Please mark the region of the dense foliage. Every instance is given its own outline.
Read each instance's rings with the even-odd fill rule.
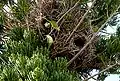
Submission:
[[[67,69],[67,59],[70,60],[90,41],[99,29],[103,25],[101,33],[106,33],[105,28],[109,26],[116,26],[119,21],[118,16],[120,10],[118,7],[120,3],[120,0],[63,0],[8,0],[0,0],[0,54],[1,52],[0,59],[1,64],[0,67],[0,80],[3,81],[29,81],[27,80],[36,81],[78,81],[78,74]],[[94,39],[81,53],[75,60],[75,61],[71,63],[70,68],[72,70],[76,70],[79,74],[80,78],[83,77],[84,79],[90,77],[90,73],[93,69],[97,69],[100,71],[110,66],[111,65],[119,62],[120,56],[119,51],[120,53],[120,28],[118,27],[117,31],[114,35],[105,36],[97,35]],[[104,80],[107,75],[114,73],[119,73],[119,65],[99,74],[97,80]],[[52,42],[53,42],[52,46],[47,44],[46,36],[53,38]],[[3,40],[5,36],[4,28],[6,28],[7,34],[9,38],[6,42]],[[68,58],[58,58],[58,56],[66,57]],[[72,37],[66,42],[70,35]],[[92,7],[89,5],[95,2]],[[49,59],[51,54],[51,56],[54,60]],[[104,24],[107,21],[105,25]],[[73,31],[73,36],[72,34]]]
[[[96,53],[98,57],[99,61],[100,59],[104,65],[102,66],[104,67],[108,67],[105,65],[109,65],[107,66],[112,65],[116,63],[119,63],[120,59],[120,28],[119,24],[116,30],[116,32],[111,35],[108,36],[104,35],[106,36],[101,36],[99,40],[96,45]],[[100,80],[104,80],[109,74],[120,74],[120,67],[118,66],[115,67],[110,69],[106,71],[99,75],[98,79]]]
[[[10,39],[7,41],[6,46],[7,50],[8,51],[4,52],[4,58],[1,58],[2,64],[1,62],[0,69],[0,81],[29,81],[27,80],[34,81],[69,81],[78,81],[78,78],[75,72],[71,72],[68,70],[67,69],[66,65],[67,61],[66,58],[56,58],[54,61],[49,58],[50,51],[46,48],[48,47],[43,47],[39,42],[39,45],[35,38],[36,37],[35,32],[34,32],[31,30],[28,31],[28,30],[20,28],[16,28],[12,30],[11,29]],[[16,36],[19,36],[20,39],[19,40],[13,39],[17,37]],[[24,33],[20,35],[21,29]],[[4,59],[6,58],[7,60]],[[13,35],[17,35],[15,36]],[[19,33],[16,33],[17,32]]]

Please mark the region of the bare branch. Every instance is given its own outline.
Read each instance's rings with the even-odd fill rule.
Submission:
[[[81,0],[78,0],[73,7],[71,7],[68,11],[67,9],[67,13],[66,11],[62,16],[56,23],[58,24],[66,15],[67,14],[77,6]],[[52,33],[54,29],[52,30],[51,30],[49,34],[51,34]]]
[[[64,17],[65,15],[66,17],[66,13],[67,14],[77,6],[81,0],[78,0],[78,2],[76,2],[76,4],[72,7],[65,13],[63,14],[61,18],[57,21],[57,25]]]
[[[87,81],[92,78],[95,77],[95,76],[100,74],[114,67],[118,65],[117,63],[115,64],[110,66],[105,69],[104,69],[98,73],[94,75],[89,77],[90,78],[86,78],[85,80],[82,81]]]
[[[94,5],[96,1],[97,0],[94,0],[92,3],[91,7],[89,7],[87,11],[84,15],[80,21],[74,29],[66,41],[66,43],[67,43],[74,33],[78,28],[81,24],[89,12],[90,10]]]
[[[120,5],[117,10],[109,17],[106,21],[99,29],[93,36],[90,40],[90,41],[86,43],[84,47],[72,58],[67,64],[68,65],[69,65],[82,53],[86,48],[94,39],[97,35],[104,27],[108,22],[116,13],[116,12],[120,7]]]

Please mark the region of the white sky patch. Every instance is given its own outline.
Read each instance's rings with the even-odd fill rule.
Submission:
[[[120,75],[116,74],[110,74],[110,75],[106,77],[104,81],[120,81]],[[91,74],[94,75],[98,73],[100,71],[93,69],[95,70],[91,71]],[[97,80],[92,79],[89,79],[89,81],[95,81]],[[93,78],[97,79],[98,76],[97,75]]]
[[[120,14],[118,14],[118,17],[120,17]]]
[[[92,2],[88,2],[90,3],[87,3],[88,7],[91,7],[92,6]]]
[[[15,3],[17,3],[17,0],[14,0]]]
[[[96,74],[100,71],[93,69],[95,70],[91,71],[91,76]],[[88,81],[95,81],[97,80],[91,79]],[[93,78],[97,79],[98,76],[97,75]]]
[[[112,34],[116,33],[117,27],[119,24],[120,26],[120,21],[119,23],[118,21],[116,26],[112,26],[111,28],[111,26],[107,26],[105,29],[106,31],[104,32],[111,34]],[[120,20],[120,14],[116,15],[118,16],[118,19],[116,20]],[[99,34],[108,36],[108,34],[102,33]]]
[[[106,29],[107,34],[108,33],[112,33],[111,34],[116,32],[117,26],[112,26],[111,28],[109,25]]]
[[[8,12],[10,11],[10,8],[9,7],[5,5],[3,8]]]
[[[111,75],[107,77],[104,81],[120,81],[119,75],[115,74],[111,74]]]

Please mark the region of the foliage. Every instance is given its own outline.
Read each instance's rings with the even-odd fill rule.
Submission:
[[[4,52],[5,57],[7,57],[7,63],[4,61],[3,61],[1,66],[0,67],[0,81],[29,81],[27,80],[36,81],[70,81],[78,81],[78,77],[77,77],[75,72],[72,72],[67,69],[66,65],[67,61],[66,58],[56,58],[55,60],[51,60],[49,57],[50,52],[48,48],[44,47],[39,43],[35,40],[37,39],[35,34],[36,33],[31,30],[27,31],[29,30],[18,28],[14,28],[16,29],[11,30],[11,33],[13,33],[13,34],[10,34],[10,38],[7,42],[6,46],[8,51]],[[21,39],[13,39],[18,35]],[[19,35],[21,32],[22,29],[24,32],[21,36]],[[19,33],[14,33],[16,32],[18,32]]]
[[[28,80],[30,79],[34,81],[38,78],[41,80],[49,80],[51,81],[64,79],[66,81],[70,80],[70,76],[72,76],[73,77],[71,81],[74,79],[75,74],[70,72],[65,68],[65,70],[57,70],[63,68],[63,66],[67,63],[66,59],[60,58],[53,61],[48,58],[50,53],[46,43],[44,41],[44,32],[46,36],[46,34],[50,33],[54,36],[50,36],[54,39],[55,39],[54,43],[53,52],[53,56],[58,53],[58,56],[60,56],[60,53],[64,56],[68,55],[69,59],[73,58],[74,55],[89,41],[94,34],[104,23],[111,15],[116,10],[120,3],[120,0],[96,0],[95,4],[94,5],[85,18],[83,22],[80,26],[75,32],[75,33],[68,43],[68,44],[64,43],[73,30],[74,28],[80,21],[83,17],[86,12],[89,8],[88,2],[94,1],[92,0],[79,0],[79,4],[75,7],[68,13],[59,22],[59,20],[70,8],[74,6],[78,0],[52,0],[49,2],[46,0],[43,1],[43,4],[39,4],[34,1],[40,1],[38,0],[17,0],[18,2],[16,3],[12,0],[1,0],[0,3],[0,24],[2,24],[8,27],[13,28],[9,34],[10,39],[8,40],[6,46],[8,51],[4,53],[4,56],[8,59],[7,63],[9,64],[5,65],[3,64],[1,67],[1,80]],[[100,60],[101,63],[105,65],[100,68],[100,70],[103,69],[108,65],[116,63],[116,61],[119,61],[119,49],[120,49],[119,45],[120,43],[119,32],[116,33],[108,38],[102,37],[96,37],[96,38],[84,51],[78,59],[76,59],[72,66],[74,68],[81,66],[79,72],[82,72],[81,68],[84,70],[83,73],[89,71],[89,69],[83,68],[81,67],[84,66],[91,69],[93,69],[91,66],[96,66],[97,63],[95,63]],[[49,20],[46,20],[50,23],[51,27],[52,28],[45,29],[44,24],[42,24],[43,26],[42,28],[40,21],[42,16],[43,17],[47,17],[47,15]],[[110,26],[115,26],[119,20],[117,20],[118,16],[116,14],[106,25],[105,27],[109,25]],[[81,42],[81,37],[85,38],[85,40],[82,40],[81,44],[76,45],[74,41],[77,37]],[[113,73],[118,67],[114,67],[116,68],[113,68],[108,71],[109,73]],[[4,8],[6,5],[11,11],[7,12]],[[32,28],[40,32],[39,33],[39,34],[32,30],[29,28]],[[14,76],[18,79],[7,79]],[[57,67],[60,61],[61,65],[63,63],[58,69]],[[98,43],[96,44],[96,48],[94,45],[98,39],[99,39]],[[104,79],[106,76],[104,78],[104,73],[100,75]],[[56,30],[51,33],[51,29],[56,29]],[[27,27],[29,29],[23,29],[23,27]],[[1,56],[3,59],[2,61],[6,59]],[[38,72],[41,73],[40,75],[36,73]],[[97,61],[93,58],[98,59]],[[37,61],[39,65],[36,64]],[[57,76],[57,73],[59,77],[55,77]],[[40,76],[43,76],[42,79]],[[101,80],[101,77],[97,77],[100,78]],[[42,6],[42,8],[39,7]],[[55,1],[56,3],[53,2]],[[46,62],[43,61],[45,60]],[[93,60],[95,61],[94,63]],[[44,67],[45,69],[42,68]],[[14,68],[16,69],[11,69]]]
[[[28,13],[30,9],[30,5],[28,1],[26,0],[17,0],[19,1],[15,4],[17,5],[12,6],[12,10],[11,8],[12,12],[14,12],[14,18],[15,16],[18,20],[23,21],[24,21],[25,17]]]
[[[4,42],[2,38],[2,34],[4,33],[4,27],[1,23],[0,26],[0,55],[4,50]]]
[[[120,33],[119,29],[119,27],[116,33],[117,34],[114,34],[107,38],[105,37],[101,37],[101,38],[96,46],[97,50],[96,52],[100,55],[98,56],[103,56],[104,58],[104,60],[107,64],[107,60],[110,61],[111,59],[111,63],[113,61],[119,60],[118,57],[119,59],[120,45],[119,47],[120,43],[120,36],[119,31]]]
[[[10,40],[8,40],[7,45],[9,53],[16,53],[14,54],[18,53],[24,55],[28,55],[26,56],[31,57],[34,50],[36,50],[37,47],[41,45],[41,44],[37,36],[37,34],[36,34],[31,30],[29,30],[29,31],[19,27],[17,27],[12,30],[11,31],[8,35],[10,38]]]
[[[2,10],[0,10],[0,24],[4,24],[5,22],[5,13],[2,12]]]
[[[101,37],[96,45],[96,53],[98,57],[97,58],[101,60],[101,61],[104,65],[103,68],[108,66],[111,65],[116,64],[114,63],[119,63],[120,59],[120,32],[119,28],[120,30],[119,24],[116,32],[116,33],[113,34],[108,37],[104,36],[101,36]],[[115,66],[117,67],[112,68],[107,71],[106,71],[99,75],[98,79],[103,80],[110,74],[119,74],[119,66]]]
[[[93,11],[92,14],[92,20],[94,21],[93,24],[93,25],[97,25],[98,27],[102,25],[106,20],[106,19],[112,15],[118,7],[120,3],[120,1],[118,0],[97,0],[92,10]],[[111,24],[114,22],[110,22],[109,24],[113,25],[115,24]],[[114,17],[113,19],[115,20],[117,18]]]

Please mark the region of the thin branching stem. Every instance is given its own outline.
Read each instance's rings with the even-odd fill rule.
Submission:
[[[95,76],[100,74],[114,67],[118,65],[117,63],[115,64],[110,66],[104,69],[98,73],[94,75],[89,77],[90,78],[86,78],[85,80],[82,81],[87,81],[92,78],[95,77]]]
[[[67,9],[67,13],[66,11],[62,16],[57,22],[57,25],[65,16],[77,6],[81,0],[78,0],[73,7],[71,7],[68,11]]]
[[[66,10],[68,11],[64,13],[61,17],[56,23],[58,24],[65,16],[77,6],[81,0],[78,0],[73,7],[72,7],[68,10]],[[51,34],[52,33],[54,29],[52,30],[51,30],[49,34]]]
[[[66,44],[68,42],[74,33],[82,23],[89,12],[94,5],[96,1],[97,0],[94,0],[92,3],[91,7],[89,7],[87,11],[84,15],[80,21],[74,29],[68,38],[67,37]]]
[[[108,18],[104,24],[100,27],[96,33],[94,33],[94,35],[92,37],[84,46],[72,59],[66,64],[69,65],[82,53],[87,47],[94,39],[98,34],[105,26],[108,22],[117,12],[116,11],[118,11],[119,7],[120,9],[120,6],[119,6],[115,12]]]

